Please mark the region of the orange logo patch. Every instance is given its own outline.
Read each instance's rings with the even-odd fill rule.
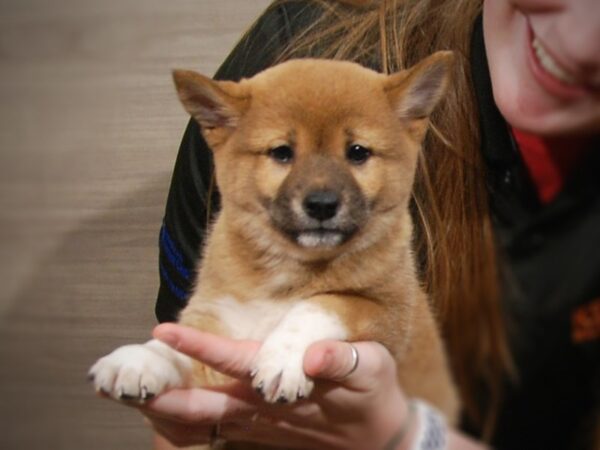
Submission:
[[[586,343],[600,338],[600,298],[598,298],[580,307],[574,311],[571,318],[572,332],[572,339],[574,343]]]

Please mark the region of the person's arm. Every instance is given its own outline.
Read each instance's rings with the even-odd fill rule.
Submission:
[[[227,386],[207,389],[184,389],[168,391],[140,408],[156,430],[179,446],[207,443],[219,423],[219,435],[226,439],[272,445],[312,449],[377,450],[413,450],[414,441],[423,425],[421,415],[411,416],[409,402],[397,382],[395,363],[390,354],[379,343],[367,342],[353,344],[359,353],[359,365],[348,377],[353,361],[349,343],[326,340],[313,345],[307,352],[304,362],[304,371],[318,381],[309,399],[290,405],[266,404],[250,386],[249,377],[251,362],[261,343],[250,341],[238,341],[205,333],[177,325],[167,324],[155,328],[154,336],[182,352],[238,380]],[[482,450],[486,446],[468,438],[455,429],[446,428],[447,449]],[[405,436],[399,441],[391,444],[400,431]],[[170,448],[162,440],[160,450]]]

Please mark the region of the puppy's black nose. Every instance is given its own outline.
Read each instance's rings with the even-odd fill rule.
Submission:
[[[329,190],[322,190],[320,191],[315,191],[308,194],[305,198],[303,203],[303,207],[306,213],[312,218],[322,221],[333,218],[337,213],[340,203],[340,199],[337,193]]]

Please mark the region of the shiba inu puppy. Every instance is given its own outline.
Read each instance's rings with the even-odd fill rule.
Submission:
[[[397,361],[399,381],[406,392],[436,405],[452,422],[458,415],[458,400],[431,308],[418,280],[411,246],[412,224],[408,208],[418,155],[431,113],[446,89],[452,54],[440,51],[408,70],[387,76],[349,62],[305,59],[285,62],[241,82],[215,81],[190,71],[175,71],[174,77],[179,97],[189,113],[200,123],[204,137],[214,153],[217,183],[222,196],[222,207],[207,239],[195,289],[179,323],[239,339],[255,339],[264,341],[253,364],[252,383],[268,402],[293,402],[309,396],[314,382],[303,373],[303,356],[308,346],[321,339],[374,340],[383,344]],[[118,398],[134,398],[143,400],[173,387],[213,384],[222,381],[214,372],[156,340],[144,344],[125,346],[98,361],[91,370],[96,388]]]

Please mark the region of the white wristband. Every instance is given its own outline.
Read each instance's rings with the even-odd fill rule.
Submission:
[[[425,402],[420,400],[413,400],[418,421],[417,430],[410,450],[447,450],[447,426],[444,417],[434,408]]]

